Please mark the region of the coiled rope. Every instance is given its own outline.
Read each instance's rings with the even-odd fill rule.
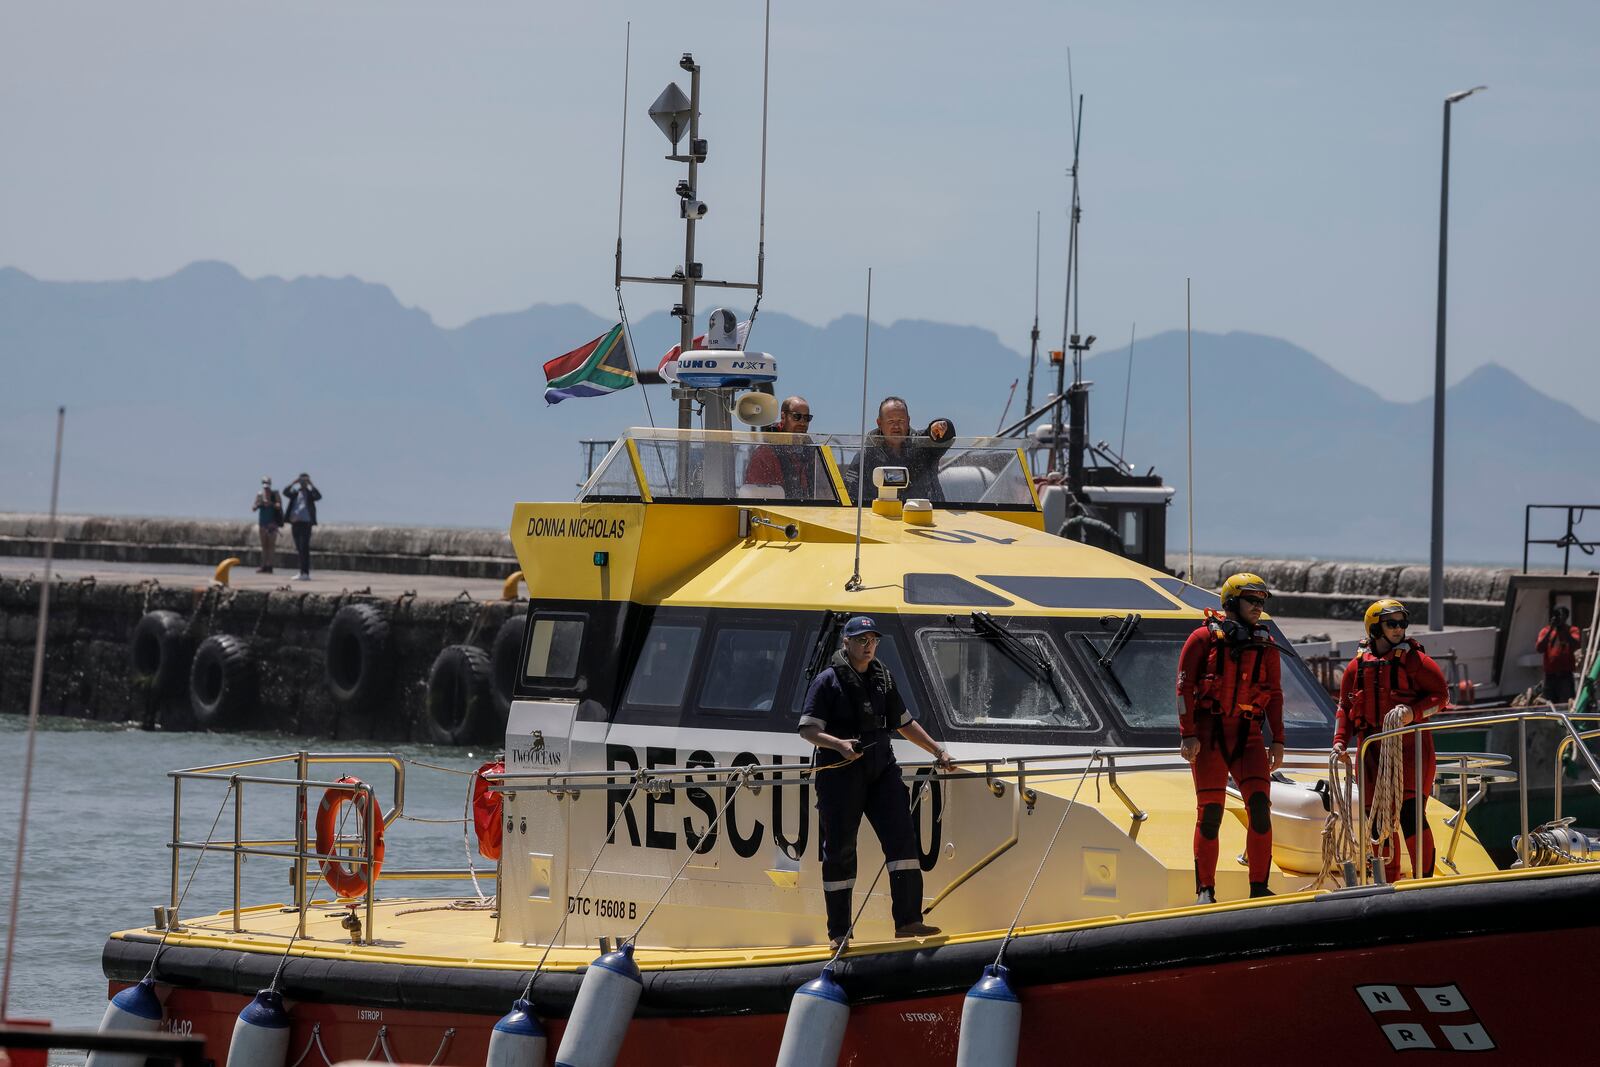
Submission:
[[[1351,758],[1346,754],[1331,754],[1329,762],[1329,793],[1330,809],[1322,831],[1322,851],[1321,870],[1310,888],[1315,889],[1343,882],[1346,864],[1360,865],[1362,861],[1356,830],[1360,817],[1355,795],[1356,776]]]
[[[1398,840],[1402,833],[1400,813],[1404,798],[1402,734],[1394,733],[1379,742],[1379,764],[1369,810],[1370,841],[1375,855],[1385,863],[1399,852]],[[1407,724],[1412,709],[1404,705],[1397,705],[1384,715],[1383,731],[1398,731]]]

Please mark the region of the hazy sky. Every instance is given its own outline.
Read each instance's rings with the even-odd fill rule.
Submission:
[[[1197,328],[1273,333],[1305,346],[1393,399],[1414,399],[1431,391],[1442,96],[1482,82],[1492,88],[1455,107],[1451,231],[1451,380],[1492,359],[1600,418],[1594,358],[1595,175],[1600,169],[1600,4],[1443,3],[1247,4],[774,0],[767,242],[769,306],[820,324],[861,306],[864,268],[875,266],[874,317],[981,324],[1024,351],[1033,310],[1035,210],[1043,211],[1043,331],[1060,343],[1069,154],[1067,47],[1086,106],[1083,141],[1082,324],[1106,346],[1183,323],[1184,277],[1194,276]],[[644,111],[690,49],[705,67],[702,259],[709,277],[753,276],[761,100],[761,3],[476,3],[338,2],[248,4],[12,1],[0,16],[0,263],[55,280],[159,277],[199,258],[227,260],[251,275],[352,274],[384,284],[446,325],[539,302],[576,302],[608,314],[615,229],[625,21],[634,21],[627,202],[628,270],[667,273],[682,259],[672,186],[681,174]],[[633,288],[627,298],[636,317],[669,299],[662,290]]]

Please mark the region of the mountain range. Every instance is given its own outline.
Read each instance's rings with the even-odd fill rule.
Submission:
[[[54,407],[68,407],[61,507],[74,512],[243,517],[262,474],[281,484],[307,469],[324,493],[323,520],[486,526],[503,525],[515,500],[567,498],[583,474],[578,438],[607,438],[646,420],[646,392],[657,424],[672,425],[676,406],[656,387],[546,406],[541,363],[604,332],[615,322],[576,305],[537,305],[443,329],[423,310],[402,306],[385,286],[347,277],[247,278],[225,263],[199,261],[163,279],[88,283],[42,281],[14,268],[0,269],[0,510],[40,510],[48,501]],[[1195,538],[1199,551],[1423,560],[1428,550],[1432,401],[1393,402],[1339,372],[1337,357],[1321,358],[1279,338],[1234,331],[1193,335]],[[1519,560],[1524,504],[1600,501],[1600,425],[1497,365],[1486,365],[1447,390],[1447,554],[1452,561]],[[922,320],[871,326],[868,418],[882,394],[904,395],[918,424],[945,415],[967,436],[995,431],[1014,379],[1025,381],[1028,359],[985,329]],[[1126,455],[1140,470],[1153,466],[1179,488],[1169,523],[1173,551],[1186,544],[1185,336],[1169,331],[1134,343],[1130,397],[1128,346],[1088,356],[1084,375],[1093,382],[1089,439],[1121,444],[1126,398]],[[778,357],[781,392],[807,395],[820,431],[855,432],[860,413],[865,320],[848,314],[820,327],[766,309],[757,316],[750,345]],[[676,320],[655,311],[631,322],[639,364],[650,367],[676,338]],[[1020,416],[1025,384],[1018,383],[1009,418]],[[1037,396],[1051,388],[1041,352]]]

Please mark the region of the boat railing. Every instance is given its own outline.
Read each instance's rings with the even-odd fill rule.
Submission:
[[[1569,746],[1578,753],[1587,769],[1589,785],[1600,794],[1600,763],[1583,743],[1585,736],[1573,721],[1600,722],[1600,714],[1564,713],[1548,702],[1542,708],[1509,708],[1503,711],[1469,714],[1446,714],[1419,720],[1395,729],[1375,732],[1364,738],[1354,759],[1354,766],[1364,766],[1368,748],[1390,738],[1446,732],[1515,723],[1517,727],[1517,750],[1516,757],[1520,835],[1517,842],[1519,860],[1524,867],[1528,865],[1530,842],[1528,776],[1522,772],[1527,766],[1528,722],[1555,722],[1563,728],[1564,734],[1558,751],[1563,758]],[[1424,746],[1419,743],[1412,745],[1416,782],[1422,781]],[[1424,829],[1424,805],[1417,804],[1414,834],[1420,842]],[[1562,783],[1562,759],[1556,761],[1555,795],[1558,817]],[[1371,873],[1363,865],[1360,879],[1364,885]],[[1600,731],[1590,731],[1588,737],[1600,736]],[[1494,778],[1504,780],[1505,771]],[[1454,830],[1459,834],[1459,821]]]
[[[248,855],[284,859],[292,862],[293,905],[298,914],[297,936],[304,936],[307,914],[323,864],[338,862],[366,872],[365,929],[368,944],[374,935],[373,916],[376,824],[364,821],[361,835],[337,835],[331,854],[317,851],[308,832],[308,791],[338,789],[364,797],[365,810],[380,813],[383,829],[408,816],[405,808],[407,763],[415,762],[391,752],[356,752],[330,753],[303,751],[170,771],[173,787],[169,904],[158,912],[158,925],[177,929],[179,908],[183,897],[182,856],[187,852],[230,854],[232,858],[232,929],[241,932],[243,862]],[[291,838],[245,837],[245,786],[295,792],[295,836]],[[203,841],[183,837],[183,807],[186,783],[224,783],[229,791],[216,815],[219,823],[231,798],[233,831],[231,837],[215,837],[215,825]],[[390,808],[381,809],[376,786],[312,778],[313,769],[329,765],[387,767],[392,773]],[[468,868],[381,868],[381,878],[441,880],[472,877],[494,878],[493,871],[477,872]],[[292,765],[292,777],[239,772]],[[419,763],[432,770],[470,776],[472,772]]]

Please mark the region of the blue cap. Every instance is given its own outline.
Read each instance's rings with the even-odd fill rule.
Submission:
[[[872,618],[867,616],[856,616],[847,621],[843,629],[843,636],[847,638],[855,637],[868,632],[881,635],[881,632]]]

